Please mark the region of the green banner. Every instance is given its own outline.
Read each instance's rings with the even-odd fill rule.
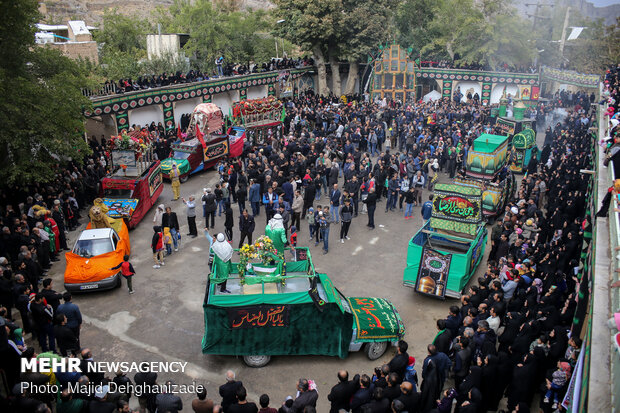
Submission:
[[[375,340],[396,340],[399,334],[399,324],[392,306],[389,301],[380,298],[360,297],[349,297],[348,300],[356,322],[357,328],[357,339],[370,341]]]
[[[482,222],[482,193],[480,188],[467,186],[463,186],[452,184],[436,184],[434,192],[433,207],[431,219],[431,226],[436,229],[440,229],[459,232],[464,234],[475,235],[478,227]]]

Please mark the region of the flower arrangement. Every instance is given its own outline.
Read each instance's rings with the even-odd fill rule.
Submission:
[[[245,115],[252,114],[264,113],[275,110],[281,110],[283,104],[273,96],[268,97],[259,99],[243,100],[235,104],[233,108],[233,116],[237,117],[241,114]]]
[[[138,150],[140,147],[140,143],[138,138],[129,136],[126,131],[123,130],[121,134],[116,136],[112,136],[109,142],[111,150]]]
[[[147,131],[142,131],[129,135],[124,129],[119,136],[111,136],[109,143],[111,150],[131,150],[136,152],[138,157],[148,149],[151,139]]]
[[[238,266],[238,272],[241,284],[245,284],[245,274],[251,265],[250,260],[255,259],[259,259],[262,264],[268,264],[272,262],[274,255],[284,260],[283,255],[278,253],[278,251],[274,248],[272,239],[264,235],[256,240],[254,244],[244,244],[239,251],[240,258]]]

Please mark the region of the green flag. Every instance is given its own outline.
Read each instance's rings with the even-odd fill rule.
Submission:
[[[281,119],[280,119],[283,123],[286,117],[286,110],[283,104],[282,114],[281,115]]]

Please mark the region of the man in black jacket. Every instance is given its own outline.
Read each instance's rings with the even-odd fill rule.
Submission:
[[[238,248],[241,248],[246,237],[248,240],[248,244],[252,244],[252,234],[255,228],[255,222],[253,217],[248,213],[247,209],[244,209],[241,216],[239,217],[239,221],[240,239]]]
[[[345,370],[340,370],[338,374],[339,383],[332,387],[330,394],[328,395],[328,399],[331,403],[330,413],[338,413],[342,409],[349,411],[351,398],[357,390],[359,386],[359,375],[355,376],[351,382],[349,379],[349,373]]]
[[[52,287],[53,279],[49,278],[44,279],[42,284],[43,288],[41,292],[46,301],[52,308],[55,314],[57,309],[60,304],[60,300],[62,297],[62,295],[56,292]]]
[[[451,332],[446,327],[446,323],[445,319],[439,319],[436,323],[438,332],[433,342],[439,352],[443,352],[444,354],[449,355],[452,338]]]
[[[65,232],[65,222],[64,217],[60,208],[60,201],[55,199],[54,204],[52,211],[52,217],[56,223],[58,227],[59,233],[59,243],[60,249],[69,250],[67,246]]]
[[[157,411],[161,412],[177,413],[184,408],[183,407],[182,400],[173,391],[175,384],[171,381],[167,381],[163,389],[164,391],[156,396],[156,401]]]
[[[172,211],[170,207],[166,207],[165,212],[162,216],[162,227],[166,227],[170,228],[170,233],[172,238],[175,251],[178,251],[178,241],[179,225],[176,213]]]
[[[374,390],[374,384],[371,383],[370,377],[365,374],[360,377],[359,384],[360,382],[360,388],[356,391],[351,400],[351,404],[350,406],[353,413],[359,413],[362,411],[361,407],[365,404],[369,403],[372,399],[372,395]]]
[[[60,313],[55,315],[54,335],[59,348],[60,353],[62,356],[66,356],[70,354],[74,354],[78,349],[78,342],[77,338],[71,329],[67,325],[67,318],[64,314]]]
[[[44,296],[39,292],[35,297],[34,301],[31,303],[30,308],[35,324],[39,342],[43,352],[51,351],[55,351],[55,343],[54,332],[52,323],[53,317],[53,311],[51,305],[44,305]]]
[[[359,192],[361,185],[356,175],[354,174],[351,179],[351,180],[345,183],[345,190],[350,194],[354,208],[354,217],[358,216]]]
[[[141,387],[146,390],[142,394],[138,396],[138,399],[140,407],[140,411],[144,411],[148,409],[150,411],[155,411],[155,403],[156,393],[150,391],[156,383],[157,377],[157,373],[148,371],[149,372],[140,372],[136,373],[134,377],[134,381],[135,385]],[[148,368],[148,363],[144,366]]]
[[[420,400],[420,394],[414,391],[411,383],[407,382],[403,382],[400,387],[402,394],[396,400],[400,401],[404,404],[406,408],[405,410],[409,412],[417,412]]]
[[[205,188],[204,194],[202,198],[203,208],[204,213],[203,214],[205,218],[205,228],[214,228],[215,224],[215,214],[217,207],[216,196],[212,193],[211,188]],[[212,223],[209,226],[209,220]]]
[[[304,219],[306,215],[308,209],[312,207],[316,194],[316,188],[313,181],[309,180],[306,185],[304,191],[304,203],[302,211],[301,219]]]
[[[397,373],[392,372],[388,375],[387,380],[388,385],[385,389],[384,393],[384,397],[388,398],[391,401],[397,398],[401,395],[399,384],[399,378]]]
[[[237,402],[237,390],[243,386],[242,381],[235,381],[235,372],[228,370],[226,374],[226,383],[219,387],[219,393],[222,398],[221,406],[223,411],[226,412],[229,406]]]
[[[367,226],[372,229],[376,228],[375,227],[374,220],[374,215],[376,208],[377,199],[377,195],[374,187],[370,189],[367,198],[363,202],[367,205],[368,215],[368,222]]]
[[[408,343],[401,339],[398,343],[398,349],[397,353],[388,364],[391,372],[397,373],[399,377],[399,382],[401,382],[404,378],[409,359],[409,356],[407,352],[408,348]]]

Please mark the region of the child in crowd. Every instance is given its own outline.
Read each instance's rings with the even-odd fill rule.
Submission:
[[[411,356],[410,356],[408,360],[408,364],[406,368],[404,381],[406,381],[412,384],[414,393],[415,392],[417,392],[417,386],[418,380],[417,373],[415,369],[415,357]]]
[[[164,241],[163,239],[167,254],[165,255],[171,255],[172,253],[172,246],[173,242],[169,227],[165,227],[163,230]]]
[[[310,242],[313,238],[316,227],[315,224],[315,219],[314,210],[311,206],[308,210],[307,218],[308,222],[310,237]]]
[[[153,254],[153,258],[154,262],[153,268],[158,269],[162,266],[165,265],[164,260],[164,256],[163,251],[165,250],[162,230],[160,226],[153,226],[154,233],[152,239],[151,246]]]
[[[134,293],[132,286],[132,278],[135,274],[134,268],[129,261],[129,255],[124,255],[123,260],[121,263],[114,267],[110,268],[110,270],[115,270],[120,268],[122,276],[126,279],[129,292],[130,295]]]
[[[571,371],[570,365],[568,362],[558,361],[558,368],[552,375],[552,381],[547,380],[547,386],[548,390],[545,395],[543,403],[549,403],[552,396],[553,398],[553,402],[552,409],[557,409],[558,405],[559,397],[559,391],[565,386],[568,381],[570,377]]]

